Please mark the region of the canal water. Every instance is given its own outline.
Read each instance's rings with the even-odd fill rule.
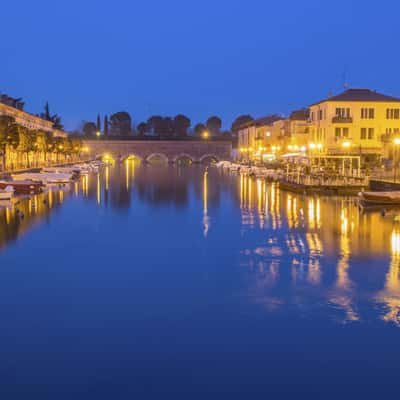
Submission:
[[[0,207],[0,394],[2,399],[106,399],[305,398],[386,398],[400,393],[400,219],[397,212],[359,212],[352,198],[308,197],[281,191],[276,185],[221,171],[214,167],[145,165],[129,161],[90,176],[62,190],[55,188],[11,207]]]

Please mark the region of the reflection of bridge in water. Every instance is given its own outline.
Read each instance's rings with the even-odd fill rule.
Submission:
[[[84,143],[91,157],[98,157],[108,155],[113,158],[124,159],[130,157],[134,157],[144,161],[150,161],[153,159],[160,159],[170,163],[174,163],[184,159],[195,163],[199,163],[212,161],[229,160],[231,157],[232,145],[230,141],[208,141],[188,140],[184,141],[146,140],[89,140]]]

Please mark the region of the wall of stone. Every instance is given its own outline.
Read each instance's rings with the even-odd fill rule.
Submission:
[[[231,142],[225,141],[170,141],[120,140],[88,140],[84,142],[84,147],[87,147],[90,157],[95,157],[107,154],[115,158],[125,158],[129,156],[135,156],[140,158],[146,160],[156,154],[160,155],[167,158],[169,162],[174,162],[181,157],[188,157],[194,162],[200,162],[206,157],[212,157],[218,160],[231,160],[232,146]]]

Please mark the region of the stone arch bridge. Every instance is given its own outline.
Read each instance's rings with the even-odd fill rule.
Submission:
[[[145,161],[150,161],[154,158],[160,158],[170,163],[174,163],[182,159],[187,159],[195,163],[200,163],[206,160],[211,160],[218,161],[231,159],[232,145],[230,141],[216,141],[184,140],[180,141],[154,140],[86,140],[83,145],[87,150],[90,157],[100,157],[105,155],[109,155],[115,159],[124,159],[133,156]]]

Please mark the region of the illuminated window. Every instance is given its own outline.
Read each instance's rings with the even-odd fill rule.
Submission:
[[[400,109],[396,108],[397,109],[387,109],[386,112],[386,118],[389,119],[400,119]]]
[[[360,137],[363,140],[370,140],[374,139],[374,128],[361,128]]]
[[[361,108],[361,119],[374,119],[375,109],[373,108]]]
[[[340,118],[347,119],[345,118],[350,118],[350,108],[336,108],[336,116]]]

